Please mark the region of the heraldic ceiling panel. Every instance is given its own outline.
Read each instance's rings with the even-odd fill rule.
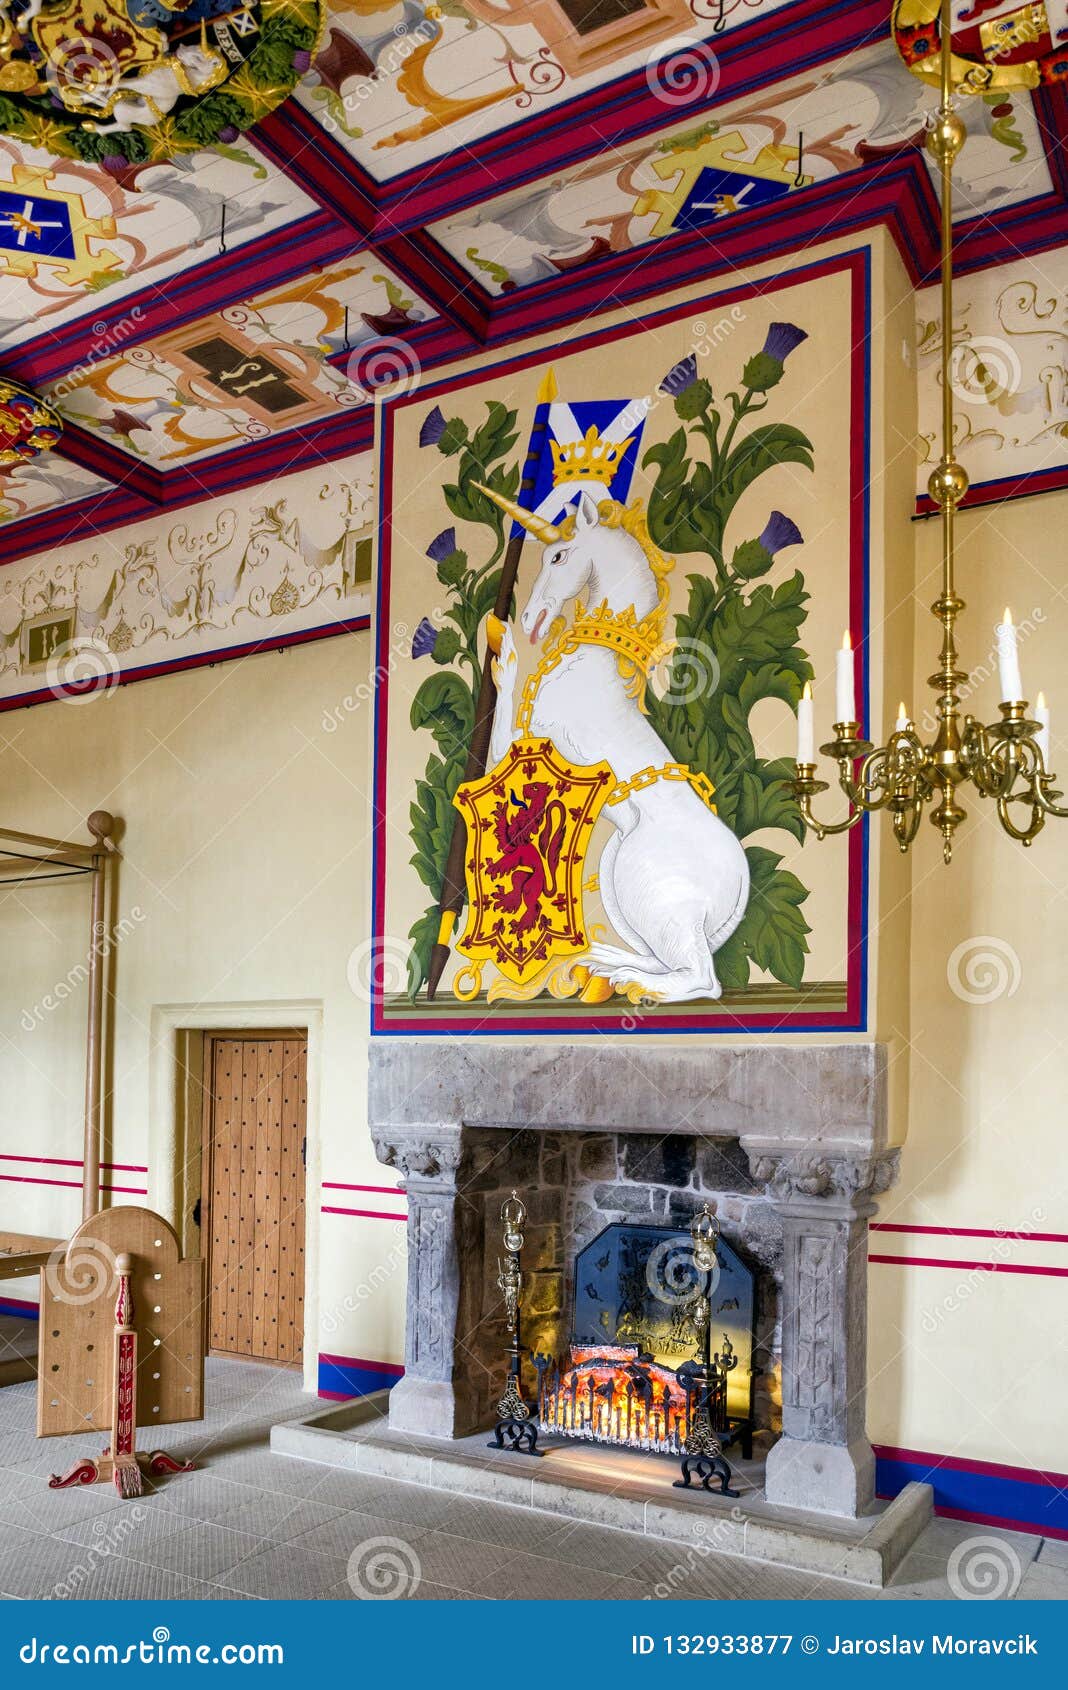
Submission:
[[[937,0],[652,0],[133,0],[0,0],[0,392],[6,438],[0,442],[0,550],[3,561],[363,450],[372,443],[375,389],[385,383],[419,387],[434,367],[613,309],[806,249],[841,232],[885,225],[920,289],[936,274],[939,203],[924,144],[937,89],[901,70],[937,51]],[[955,0],[954,47],[993,71],[969,105],[970,142],[957,189],[958,271],[977,275],[1068,242],[1068,1]]]

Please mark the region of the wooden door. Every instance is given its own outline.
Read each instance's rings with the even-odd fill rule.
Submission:
[[[208,1269],[208,1346],[211,1351],[296,1367],[301,1363],[303,1349],[307,1039],[302,1033],[207,1035],[205,1055],[205,1116],[203,1136],[201,1232]]]

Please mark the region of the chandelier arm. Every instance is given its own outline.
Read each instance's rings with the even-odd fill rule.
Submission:
[[[1011,796],[998,799],[997,808],[999,819],[1003,828],[1012,838],[1028,847],[1045,825],[1045,816],[1042,806],[1036,802],[1031,803],[1031,820],[1025,827],[1020,827],[1012,820],[1009,805],[1016,800]],[[1015,798],[1021,801],[1027,795],[1019,794]]]
[[[792,784],[802,818],[819,842],[827,837],[848,832],[862,819],[863,811],[855,807],[842,822],[820,822],[812,811],[812,799],[819,793],[829,790],[828,783],[815,778],[815,764],[798,763],[796,777]]]
[[[1062,818],[1068,817],[1068,806],[1058,806],[1053,800],[1060,797],[1061,793],[1053,788],[1053,783],[1055,777],[1042,773],[1035,782],[1035,799],[1045,814],[1055,817]]]

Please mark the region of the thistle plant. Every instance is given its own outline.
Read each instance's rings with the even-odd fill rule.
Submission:
[[[660,387],[672,400],[681,425],[666,442],[650,447],[642,461],[656,476],[647,511],[653,540],[668,554],[699,553],[710,559],[711,568],[688,576],[689,600],[674,629],[680,648],[663,689],[646,693],[650,720],[676,759],[713,781],[718,814],[741,840],[763,829],[782,829],[800,841],[804,826],[789,784],[794,768],[789,758],[768,760],[758,757],[748,719],[761,699],[776,697],[794,709],[813,668],[798,640],[808,598],[800,571],[774,585],[767,581],[780,552],[803,541],[797,525],[783,512],[772,509],[760,534],[726,548],[727,527],[741,498],[759,477],[782,463],[813,470],[812,444],[801,430],[782,422],[745,425],[770,405],[769,395],[784,379],[787,361],[808,336],[794,324],[772,323],[762,348],[745,362],[740,387],[718,400],[692,354],[670,370]],[[748,845],[751,893],[744,921],[716,955],[717,974],[727,990],[746,987],[753,964],[798,990],[803,983],[808,927],[799,909],[810,894],[777,853],[764,845]],[[714,686],[694,696],[692,683],[694,648],[711,652]]]

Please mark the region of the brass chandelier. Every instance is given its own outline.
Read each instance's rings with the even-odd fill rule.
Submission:
[[[1002,826],[1010,836],[1028,847],[1051,816],[1067,816],[1046,766],[1049,753],[1049,713],[1039,693],[1034,719],[1022,694],[1015,631],[1008,610],[996,633],[1001,694],[1000,721],[986,725],[961,712],[960,689],[970,677],[959,667],[955,625],[965,607],[955,583],[955,516],[970,482],[954,451],[954,411],[951,363],[953,312],[953,167],[968,133],[954,106],[954,94],[982,91],[969,76],[954,88],[950,0],[941,0],[939,56],[941,99],[926,143],[941,175],[942,454],[927,484],[942,517],[942,591],[931,609],[944,630],[937,671],[928,680],[937,693],[935,737],[925,744],[903,706],[886,744],[877,747],[860,737],[853,692],[853,655],[847,634],[838,658],[834,739],[819,750],[838,764],[838,784],[849,804],[848,815],[840,822],[819,822],[812,813],[812,799],[830,784],[816,778],[812,696],[808,684],[798,707],[798,750],[793,788],[806,824],[819,839],[851,830],[867,814],[887,809],[901,852],[907,852],[918,832],[926,804],[934,802],[929,818],[941,834],[944,861],[951,861],[954,834],[966,815],[958,796],[969,783],[982,798],[993,800]]]

